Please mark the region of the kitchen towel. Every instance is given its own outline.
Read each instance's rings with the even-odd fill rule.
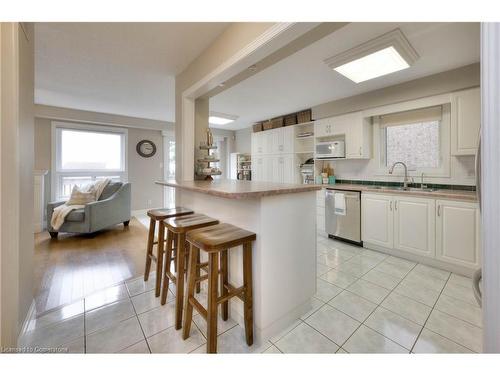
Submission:
[[[345,194],[336,192],[334,194],[335,213],[336,215],[345,216],[346,214],[346,205]]]

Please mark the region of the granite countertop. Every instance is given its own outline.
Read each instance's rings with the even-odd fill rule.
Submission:
[[[322,186],[317,185],[287,184],[264,182],[233,180],[205,181],[184,181],[168,180],[166,181],[156,181],[155,183],[160,185],[183,189],[220,197],[232,199],[237,199],[258,198],[266,196],[314,191],[320,190]]]
[[[474,191],[443,189],[439,189],[431,191],[423,191],[419,188],[412,188],[409,190],[400,190],[387,186],[379,186],[379,188],[375,188],[375,185],[341,184],[325,185],[314,185],[316,186],[329,189],[334,189],[365,192],[404,195],[414,196],[428,198],[457,200],[477,202],[477,193]]]

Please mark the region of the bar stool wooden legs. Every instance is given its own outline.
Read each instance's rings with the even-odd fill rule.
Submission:
[[[245,333],[247,345],[251,346],[253,342],[253,302],[252,279],[252,243],[256,238],[256,234],[228,224],[220,224],[192,231],[187,234],[187,240],[190,244],[188,275],[188,287],[184,304],[183,338],[187,340],[191,328],[193,308],[197,310],[203,318],[207,319],[207,353],[217,353],[217,319],[218,305],[221,305],[222,315],[223,320],[228,320],[228,303],[231,298],[236,297],[240,298],[244,304]],[[243,244],[243,286],[237,288],[228,283],[228,250]],[[196,283],[208,278],[208,304],[206,309],[199,303],[194,294]],[[198,261],[200,250],[206,252],[208,256],[208,274],[201,277],[197,275],[197,270],[204,266]],[[219,297],[219,280],[221,285],[221,292]]]
[[[175,328],[179,330],[182,326],[182,316],[184,305],[184,292],[185,262],[185,257],[186,233],[196,229],[212,226],[218,224],[218,220],[209,217],[205,215],[197,214],[171,218],[160,223],[160,227],[167,227],[168,231],[177,237],[177,242],[175,252],[176,265],[175,268],[175,276],[170,270],[168,263],[164,270],[163,274],[164,280],[163,279],[162,298],[161,303],[165,304],[167,299],[168,289],[168,285],[170,281],[176,284]],[[171,259],[171,255],[167,255],[167,262]],[[166,252],[171,254],[173,250]],[[167,242],[171,241],[167,238]]]
[[[164,245],[165,239],[164,227],[159,226],[158,242],[154,242],[155,227],[157,221],[162,221],[169,218],[193,214],[193,211],[189,209],[181,207],[175,207],[177,208],[165,209],[167,208],[159,209],[153,209],[148,211],[147,214],[150,218],[150,224],[148,237],[146,259],[145,266],[144,281],[148,280],[151,269],[152,260],[156,262],[156,277],[155,292],[157,298],[160,295],[161,285],[161,279],[163,264]],[[156,243],[158,246],[157,257],[153,253],[153,247]]]

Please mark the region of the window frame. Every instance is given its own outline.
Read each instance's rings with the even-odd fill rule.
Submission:
[[[51,124],[52,148],[51,146],[52,158],[52,184],[51,195],[53,200],[61,200],[67,198],[60,195],[62,182],[64,177],[90,177],[94,180],[100,177],[113,176],[119,177],[119,181],[126,182],[128,179],[128,129],[120,127],[75,123],[69,122],[53,121]],[[58,129],[67,129],[85,132],[94,132],[111,134],[117,134],[121,135],[121,169],[105,170],[88,169],[72,170],[63,170],[61,167],[61,131]]]
[[[450,155],[451,115],[451,105],[448,103],[442,103],[442,116],[440,124],[440,130],[439,134],[440,144],[440,167],[436,168],[424,168],[408,169],[408,177],[420,177],[422,173],[429,177],[451,177],[450,165],[451,153]],[[381,176],[402,176],[404,173],[403,169],[397,169],[393,175],[389,174],[390,166],[386,166],[385,142],[386,142],[384,129],[380,123],[380,116],[373,116],[374,136],[374,147],[378,165],[376,175]],[[408,110],[418,110],[426,107],[414,108]],[[389,112],[383,114],[397,113],[396,112]]]

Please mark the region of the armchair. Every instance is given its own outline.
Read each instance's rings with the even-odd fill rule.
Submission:
[[[47,228],[52,238],[57,238],[58,232],[79,233],[92,233],[117,224],[122,223],[127,227],[131,217],[131,184],[118,182],[108,184],[103,191],[98,201],[86,204],[84,208],[73,211],[67,215],[64,224],[56,231],[50,224],[54,208],[66,202],[64,201],[50,202],[47,206]]]

